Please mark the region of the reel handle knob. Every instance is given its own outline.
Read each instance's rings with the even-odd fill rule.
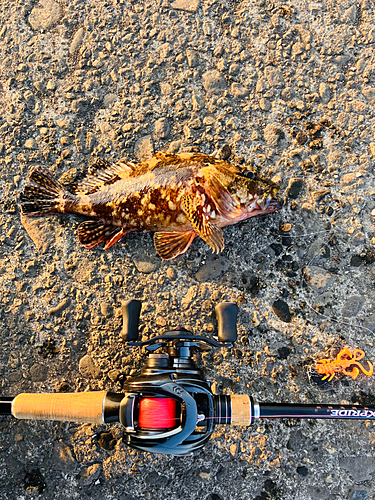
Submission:
[[[133,341],[137,341],[139,336],[138,327],[141,308],[141,302],[132,298],[131,300],[125,301],[122,302],[123,327],[122,329],[121,336],[126,342]]]
[[[234,343],[237,339],[237,317],[238,307],[236,303],[230,302],[224,302],[218,304],[215,308],[215,310],[218,322],[218,337],[220,342],[229,343]]]

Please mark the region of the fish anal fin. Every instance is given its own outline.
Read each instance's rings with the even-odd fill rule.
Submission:
[[[157,252],[163,260],[169,260],[174,258],[179,255],[185,253],[191,244],[194,239],[196,235],[192,230],[187,232],[156,232],[154,235],[154,242]]]
[[[80,224],[78,228],[78,238],[81,244],[83,244],[86,248],[90,249],[102,242],[106,242],[104,249],[108,249],[121,239],[129,231],[126,231],[122,228],[114,226],[98,221],[85,221]]]
[[[220,253],[225,247],[222,229],[210,221],[208,211],[207,213],[208,204],[200,198],[196,196],[188,195],[183,201],[183,207],[196,234],[208,244],[214,253]]]
[[[107,250],[113,246],[125,236],[129,231],[126,231],[122,229],[121,230],[114,234],[111,239],[106,240],[105,247],[104,245],[104,250]]]

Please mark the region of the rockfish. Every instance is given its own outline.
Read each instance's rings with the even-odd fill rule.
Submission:
[[[153,158],[138,164],[121,162],[115,163],[99,160],[90,167],[88,175],[69,191],[52,178],[48,171],[39,166],[32,169],[21,197],[21,210],[25,216],[38,216],[55,213],[64,214],[80,214],[93,219],[81,223],[78,228],[78,239],[87,249],[105,241],[104,249],[108,249],[131,231],[154,231],[154,241],[157,252],[164,259],[171,259],[187,251],[196,236],[202,238],[217,254],[225,248],[222,227],[236,223],[257,215],[267,214],[280,209],[282,204],[274,198],[280,186],[259,178],[256,173],[204,154],[194,153],[176,154],[157,152]]]

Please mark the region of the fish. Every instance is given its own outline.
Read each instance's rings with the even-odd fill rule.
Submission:
[[[77,232],[80,243],[90,249],[103,242],[106,251],[132,231],[142,231],[153,232],[156,251],[163,260],[170,260],[187,251],[194,239],[198,236],[207,243],[214,253],[220,253],[225,247],[222,228],[259,215],[267,214],[280,210],[282,205],[275,197],[280,187],[269,180],[260,178],[256,171],[250,170],[202,153],[174,153],[158,152],[151,158],[139,163],[120,161],[116,163],[98,158],[89,168],[87,175],[68,189],[53,178],[43,166],[33,166],[20,197],[21,213],[28,218],[52,214],[78,214],[90,218],[80,224]]]

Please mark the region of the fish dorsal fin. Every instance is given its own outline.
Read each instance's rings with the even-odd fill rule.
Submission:
[[[94,193],[101,189],[103,187],[114,183],[122,179],[129,177],[133,171],[135,166],[134,164],[121,161],[119,163],[115,164],[99,158],[96,162],[89,166],[88,173],[82,180],[77,183],[75,190],[76,194],[82,195],[86,195]]]
[[[187,195],[183,201],[183,208],[191,223],[192,227],[199,237],[203,239],[210,247],[212,251],[218,253],[224,249],[224,237],[221,228],[212,223],[209,219],[208,204],[199,196]]]
[[[186,252],[189,247],[194,239],[196,235],[192,230],[187,232],[156,232],[154,235],[154,241],[155,247],[158,253],[162,259],[167,260],[173,259],[177,256]]]
[[[140,175],[151,172],[156,169],[161,168],[177,168],[182,165],[179,155],[172,153],[157,151],[152,157],[136,165],[135,175]]]
[[[106,250],[113,246],[117,242],[129,232],[120,227],[115,226],[98,221],[85,221],[78,226],[78,238],[81,244],[83,244],[86,248],[90,249],[102,242],[106,242],[104,249]]]

